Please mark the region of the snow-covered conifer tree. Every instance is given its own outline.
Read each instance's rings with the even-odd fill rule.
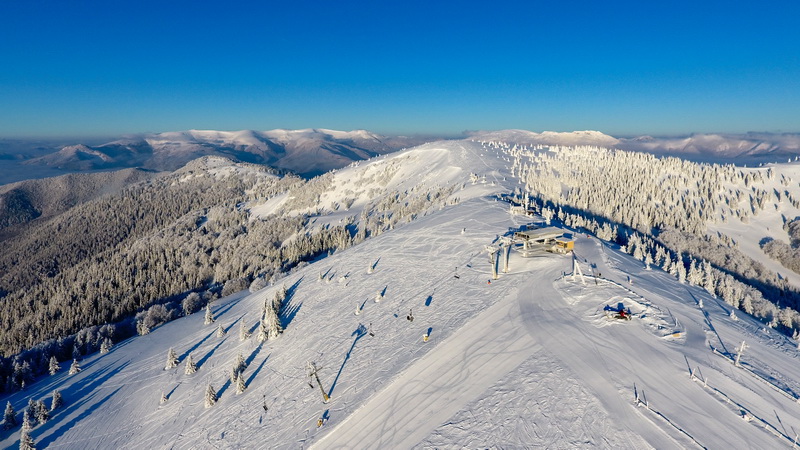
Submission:
[[[3,429],[10,429],[18,424],[16,417],[16,411],[8,400],[4,413],[3,424]]]
[[[272,302],[271,308],[278,313],[280,312],[283,306],[283,302],[285,298],[286,292],[279,290],[275,295]],[[270,307],[270,305],[265,305],[266,309]],[[285,285],[284,288],[285,290]]]
[[[208,408],[212,407],[217,401],[217,396],[216,392],[211,384],[208,384],[205,394],[205,407]]]
[[[673,267],[673,263],[670,256],[669,252],[665,252],[663,261],[662,262],[662,270],[671,274],[676,275],[672,273]]]
[[[209,305],[206,305],[205,315],[204,324],[207,325],[213,323],[214,323],[215,320],[211,311]]]
[[[63,405],[63,398],[59,390],[57,390],[57,389],[53,391],[50,410],[53,411],[59,408]]]
[[[112,341],[108,338],[105,338],[101,343],[100,350],[100,354],[104,354],[108,353],[113,345]]]
[[[239,334],[239,339],[240,341],[244,341],[248,339],[250,335],[245,325],[244,319],[240,321]]]
[[[168,398],[163,390],[161,392],[160,404],[163,404],[167,402],[168,400]]]
[[[221,338],[225,336],[227,334],[222,326],[222,324],[218,324],[218,327],[216,333],[217,338]]]
[[[269,340],[277,338],[282,332],[281,324],[276,311],[272,308],[267,308],[265,312],[264,320],[264,324],[267,330],[267,337]]]
[[[701,267],[703,275],[703,279],[702,284],[705,290],[715,297],[715,290],[716,278],[715,278],[712,266],[705,260],[703,259]]]
[[[654,262],[652,256],[650,252],[646,252],[644,260],[645,268],[647,270],[651,270],[651,267],[650,267],[653,263]]]
[[[39,400],[37,406],[37,415],[36,420],[41,424],[45,423],[49,420],[50,416],[49,415],[49,411],[44,402],[44,400]]]
[[[55,375],[60,369],[60,365],[57,360],[55,356],[51,356],[49,362],[49,374],[51,375]]]
[[[136,324],[137,332],[140,336],[142,336],[146,335],[150,333],[150,328],[146,325],[144,320],[139,320],[141,321],[137,321],[137,326]]]
[[[187,357],[185,363],[185,374],[189,375],[195,373],[197,369],[192,357],[191,352]]]
[[[171,347],[168,352],[166,363],[164,369],[164,370],[168,370],[177,367],[178,363],[178,357],[174,349],[174,348]]]
[[[237,377],[236,386],[236,392],[237,394],[241,394],[245,391],[247,386],[246,385],[244,378],[243,372],[240,372]]]
[[[247,365],[246,361],[241,352],[239,352],[236,359],[235,366],[238,373],[242,372],[246,369]]]
[[[256,338],[258,342],[263,342],[267,340],[268,338],[268,329],[265,320],[262,318],[259,323],[257,336]]]
[[[552,220],[553,219],[555,215],[555,211],[548,207],[546,207],[542,209],[541,214],[545,221],[547,225],[550,225]]]
[[[26,413],[28,413],[31,421],[35,426],[38,417],[38,413],[39,403],[34,400],[33,398],[29,398],[28,404],[26,409]]]
[[[35,442],[30,435],[32,428],[32,419],[30,416],[30,412],[26,410],[23,417],[23,422],[20,434],[20,450],[35,450]]]
[[[230,382],[233,384],[237,383],[236,382],[236,378],[238,377],[238,373],[236,365],[235,364],[230,368],[229,376]]]
[[[685,283],[686,281],[686,269],[683,262],[679,258],[675,263],[677,275],[677,278],[680,283]]]
[[[74,375],[80,372],[81,370],[79,363],[77,359],[74,359],[70,367],[68,374],[70,375]]]
[[[695,259],[691,259],[690,266],[687,276],[687,281],[692,285],[697,286],[701,284],[703,275]]]

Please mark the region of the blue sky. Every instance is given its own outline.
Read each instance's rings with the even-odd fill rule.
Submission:
[[[695,132],[800,131],[800,2],[650,2],[487,2],[386,1],[361,2],[236,2],[30,0],[5,2],[0,7],[0,137],[97,136],[190,129],[363,128],[385,133],[459,133],[464,130],[516,128],[563,131],[593,129],[616,135],[671,135]]]

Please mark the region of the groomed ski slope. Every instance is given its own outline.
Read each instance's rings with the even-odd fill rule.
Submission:
[[[65,369],[7,398],[20,413],[30,397],[47,400],[54,387],[62,391],[66,405],[31,433],[40,448],[413,448],[445,447],[790,448],[796,431],[800,431],[800,369],[796,344],[739,312],[733,321],[728,306],[656,269],[646,271],[640,262],[593,238],[577,233],[576,254],[586,279],[573,278],[571,257],[548,254],[527,260],[512,252],[511,272],[490,283],[490,268],[484,246],[531,219],[509,215],[507,204],[495,200],[491,193],[508,192],[514,185],[501,160],[470,142],[439,144],[435,165],[411,152],[400,154],[421,167],[403,166],[403,179],[418,169],[434,184],[437,167],[466,182],[459,205],[449,206],[307,266],[282,280],[290,292],[283,319],[286,330],[278,339],[260,344],[253,337],[241,342],[237,336],[241,321],[253,332],[265,299],[272,299],[279,286],[230,296],[212,304],[217,323],[203,326],[202,313],[183,318],[115,346],[108,354],[91,356],[82,361],[83,372],[69,377]],[[238,396],[229,380],[229,370],[240,352],[247,361],[247,390]],[[621,302],[639,317],[625,322],[606,318],[603,307]],[[310,387],[305,364],[315,361],[323,385],[332,400],[324,404],[318,386]],[[741,368],[714,352],[732,353],[742,340],[748,341]],[[16,447],[19,429],[0,432],[0,447]],[[220,399],[212,408],[204,408],[204,392],[208,383],[215,387]],[[168,348],[174,347],[182,363],[175,369],[163,370]],[[386,158],[336,173],[344,180]],[[183,362],[190,352],[199,370],[186,376]],[[487,174],[486,184],[469,185],[467,173]],[[228,332],[222,339],[215,335],[219,322]],[[635,403],[634,385],[638,394],[650,407]],[[689,377],[689,368],[708,383]],[[361,326],[374,332],[374,337],[359,331]],[[163,391],[169,400],[159,403]]]

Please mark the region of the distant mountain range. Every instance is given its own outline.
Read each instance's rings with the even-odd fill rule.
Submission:
[[[77,171],[130,167],[140,167],[156,170],[174,170],[192,160],[204,156],[214,155],[227,157],[238,161],[263,164],[291,171],[304,176],[314,176],[353,162],[418,144],[425,139],[382,136],[361,130],[347,132],[319,129],[300,130],[244,131],[206,131],[196,130],[151,134],[117,140],[100,145],[90,146],[82,144],[64,146],[56,152],[27,160],[23,164],[48,166],[64,170]]]
[[[423,137],[385,136],[363,130],[343,131],[320,129],[286,130],[278,129],[269,131],[229,131],[195,130],[138,135],[99,144],[84,143],[48,146],[40,142],[31,142],[27,149],[23,141],[0,141],[0,184],[69,173],[127,168],[142,168],[157,171],[172,171],[197,158],[210,155],[223,156],[236,161],[264,164],[309,178],[356,161],[441,139],[434,136]],[[524,130],[468,131],[466,137],[476,140],[496,140],[529,145],[587,145],[678,156],[694,160],[735,162],[744,164],[783,160],[800,154],[800,134],[750,133],[737,135],[727,134],[697,134],[681,137],[660,137],[644,136],[619,138],[596,131],[557,132],[545,131],[540,133]]]

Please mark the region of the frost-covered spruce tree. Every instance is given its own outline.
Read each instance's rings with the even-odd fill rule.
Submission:
[[[263,342],[267,340],[268,340],[269,336],[268,329],[265,318],[262,318],[259,323],[259,325],[257,337],[257,341],[259,342]]]
[[[692,258],[690,264],[689,270],[687,276],[687,280],[691,285],[698,286],[702,283],[703,275],[700,268],[697,264],[696,260]]]
[[[164,369],[164,370],[168,370],[177,367],[178,363],[178,357],[174,349],[174,348],[171,347],[168,352],[166,363]]]
[[[229,379],[232,384],[236,384],[236,378],[238,377],[238,373],[236,365],[233,365],[230,369],[229,375]]]
[[[20,434],[20,450],[35,450],[35,442],[30,435],[32,428],[32,419],[30,415],[29,411],[26,410],[23,417],[23,422]]]
[[[189,375],[195,373],[197,369],[192,357],[191,352],[187,357],[185,363],[185,374]]]
[[[237,355],[236,361],[235,363],[236,371],[239,373],[243,372],[246,369],[247,365],[246,361],[241,352],[240,351]]]
[[[143,320],[139,320],[141,321],[137,321],[136,328],[137,328],[137,332],[141,337],[150,333],[150,329],[147,325]]]
[[[242,320],[241,322],[240,320],[239,335],[239,341],[243,341],[247,340],[250,336],[250,335],[245,325],[244,320]]]
[[[271,340],[277,338],[281,334],[283,330],[281,326],[279,318],[276,311],[272,308],[267,308],[265,312],[264,321],[265,325],[267,329],[267,339]]]
[[[207,325],[213,323],[214,323],[215,320],[211,311],[209,305],[206,305],[205,315],[204,324]]]
[[[218,400],[216,392],[211,384],[208,384],[205,394],[205,407],[208,408],[212,407]]]
[[[60,369],[60,365],[57,360],[55,356],[51,356],[49,362],[49,374],[51,375],[55,375]]]
[[[225,336],[226,334],[226,333],[222,325],[223,324],[218,324],[218,327],[216,333],[217,338],[221,338]]]
[[[16,417],[16,411],[8,400],[4,413],[3,424],[3,429],[9,429],[18,425]]]
[[[161,392],[160,404],[163,404],[167,402],[168,400],[168,398],[163,390]]]
[[[35,425],[39,414],[38,409],[40,404],[33,399],[34,398],[29,398],[28,404],[26,409],[26,413],[28,413],[30,417],[31,422]]]
[[[652,255],[648,251],[645,255],[644,262],[646,271],[647,270],[651,270],[651,265],[652,265],[654,261]]]
[[[81,370],[79,363],[77,359],[73,359],[73,361],[68,372],[69,375],[74,375],[80,372]]]
[[[701,265],[703,274],[703,280],[702,284],[705,290],[714,297],[716,297],[715,292],[716,279],[713,268],[706,260],[703,260]]]
[[[57,390],[57,389],[53,391],[50,410],[53,411],[63,406],[63,399],[62,395],[59,390]]]
[[[240,372],[237,377],[236,384],[236,392],[237,394],[241,394],[245,391],[247,386],[246,385],[244,378],[243,372]]]
[[[106,337],[102,342],[100,348],[100,354],[104,354],[108,353],[113,346],[113,343],[110,338]]]
[[[44,402],[44,400],[39,400],[37,406],[37,415],[36,420],[37,418],[38,423],[42,424],[47,422],[50,418],[49,411]]]

